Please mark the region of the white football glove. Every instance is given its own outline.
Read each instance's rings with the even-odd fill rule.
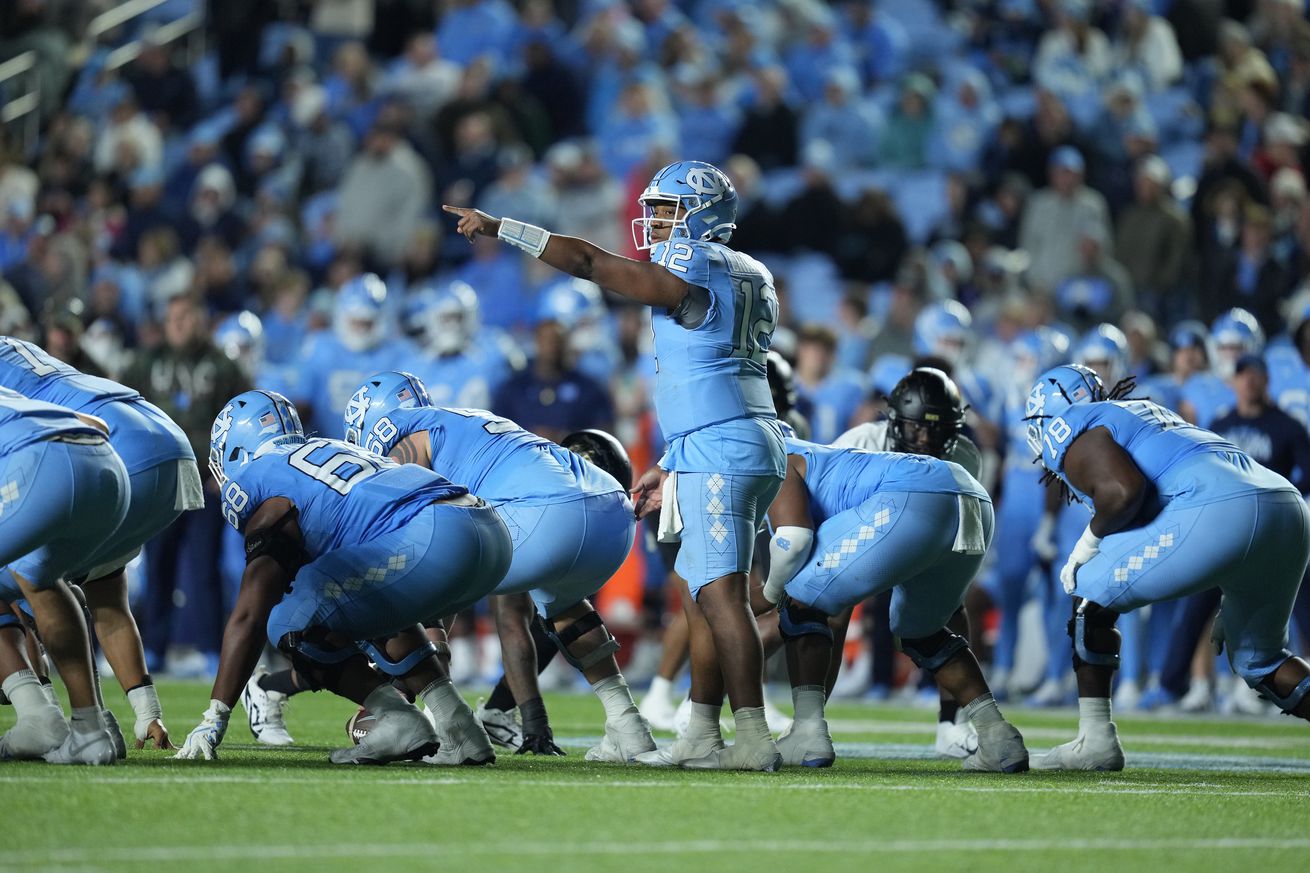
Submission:
[[[204,714],[202,722],[190,732],[181,748],[174,757],[178,759],[192,760],[196,759],[213,760],[217,758],[217,748],[225,735],[231,710],[229,706],[220,701],[211,699],[209,707]]]
[[[1080,537],[1060,573],[1060,578],[1065,594],[1073,594],[1076,586],[1076,573],[1078,568],[1092,559],[1099,553],[1099,546],[1102,539],[1091,533],[1090,524]]]
[[[1054,561],[1058,554],[1058,548],[1055,537],[1056,529],[1056,515],[1049,513],[1044,513],[1034,534],[1030,541],[1030,545],[1039,560],[1048,564]]]

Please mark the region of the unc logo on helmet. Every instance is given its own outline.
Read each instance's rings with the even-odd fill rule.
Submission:
[[[1027,398],[1025,416],[1029,422],[1027,439],[1029,446],[1037,457],[1042,457],[1043,432],[1049,427],[1053,431],[1061,429],[1065,436],[1056,438],[1056,442],[1061,442],[1068,436],[1068,425],[1059,417],[1075,404],[1100,401],[1106,399],[1105,387],[1098,374],[1089,368],[1078,364],[1066,364],[1051,369],[1041,375],[1034,384]]]
[[[669,239],[728,242],[735,227],[738,198],[732,183],[722,171],[710,164],[697,161],[682,161],[664,167],[657,173],[638,199],[644,215],[632,221],[633,242],[639,250],[649,250],[657,243],[650,238],[653,226],[669,226]],[[672,216],[656,216],[655,209],[661,205],[674,207]]]
[[[369,378],[354,392],[345,412],[346,442],[358,445],[373,453],[386,456],[394,446],[398,432],[397,426],[387,417],[396,410],[433,406],[432,402],[422,381],[412,374],[400,371],[383,371]]]

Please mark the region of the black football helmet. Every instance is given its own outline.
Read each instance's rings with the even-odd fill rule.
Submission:
[[[777,351],[769,351],[766,360],[766,375],[778,419],[785,419],[787,415],[796,405],[798,397],[793,369],[790,363]]]
[[[888,415],[892,449],[899,452],[923,454],[941,458],[952,448],[963,426],[966,406],[956,383],[941,370],[929,367],[918,367],[901,379],[890,393]]]
[[[600,429],[587,429],[570,434],[562,441],[561,445],[595,465],[613,477],[625,490],[632,488],[633,476],[633,468],[627,453],[620,441],[612,435]]]

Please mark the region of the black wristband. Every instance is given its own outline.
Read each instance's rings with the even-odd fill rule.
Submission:
[[[125,693],[129,693],[140,688],[151,686],[154,684],[151,676],[147,673],[142,681],[128,689],[127,689]]]
[[[525,736],[532,735],[550,735],[550,728],[547,714],[543,700],[539,697],[518,703],[523,732]]]

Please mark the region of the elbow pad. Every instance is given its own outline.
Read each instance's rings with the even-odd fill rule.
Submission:
[[[797,574],[809,558],[813,546],[814,530],[795,526],[782,526],[777,529],[769,544],[770,564],[768,576],[764,589],[765,597],[774,603],[779,602],[786,586]]]

